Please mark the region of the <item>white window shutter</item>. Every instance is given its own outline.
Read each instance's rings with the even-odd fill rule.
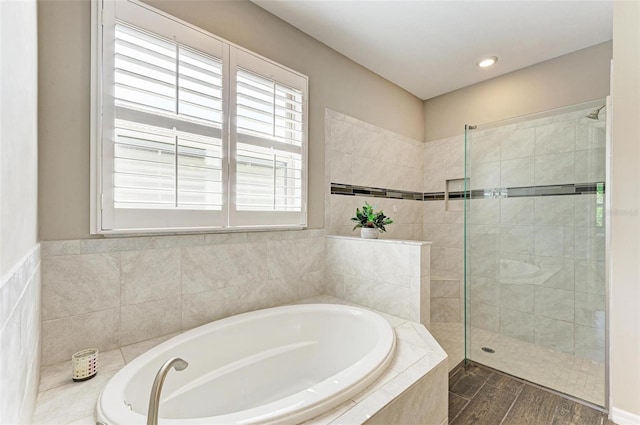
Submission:
[[[101,196],[100,214],[101,231],[171,231],[242,227],[286,226],[297,227],[306,225],[307,135],[307,77],[223,41],[204,31],[141,2],[133,0],[115,1],[106,0],[102,27],[101,76],[102,121],[99,160]]]
[[[113,117],[111,177],[112,185],[110,205],[113,209],[113,228],[119,229],[174,228],[224,226],[227,222],[225,181],[226,181],[223,99],[223,66],[221,58],[194,49],[174,37],[166,37],[121,20],[114,24],[113,57]],[[167,20],[167,29],[180,24]]]
[[[236,51],[235,56],[232,95],[231,107],[235,112],[235,124],[231,130],[232,155],[231,180],[236,192],[231,203],[230,218],[232,225],[248,226],[253,225],[306,225],[306,213],[304,209],[306,171],[304,167],[306,160],[306,110],[305,101],[307,79],[246,52]]]

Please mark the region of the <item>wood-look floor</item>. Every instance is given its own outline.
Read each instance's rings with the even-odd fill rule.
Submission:
[[[612,425],[605,414],[599,411],[484,367],[472,363],[465,366],[456,367],[449,375],[449,424],[454,425],[604,425]]]

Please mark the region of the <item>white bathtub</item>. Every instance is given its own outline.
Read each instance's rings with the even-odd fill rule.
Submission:
[[[279,307],[243,314],[207,324],[184,333],[161,344],[132,361],[112,377],[99,397],[96,408],[97,420],[107,425],[145,424],[151,387],[159,367],[170,357],[181,357],[189,363],[188,368],[180,372],[171,369],[164,384],[160,405],[159,424],[296,424],[329,410],[345,401],[364,389],[383,373],[393,357],[395,346],[395,333],[387,321],[378,314],[356,307],[328,304],[310,304]]]

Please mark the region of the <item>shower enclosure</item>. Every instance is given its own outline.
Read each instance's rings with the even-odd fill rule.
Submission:
[[[606,112],[605,99],[517,119],[476,126],[467,126],[465,133],[465,357],[471,360],[600,406],[605,406],[606,323],[605,234]]]

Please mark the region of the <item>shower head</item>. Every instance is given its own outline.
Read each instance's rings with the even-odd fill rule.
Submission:
[[[599,119],[599,112],[607,105],[604,105],[599,108],[586,116],[586,118],[597,120]]]

